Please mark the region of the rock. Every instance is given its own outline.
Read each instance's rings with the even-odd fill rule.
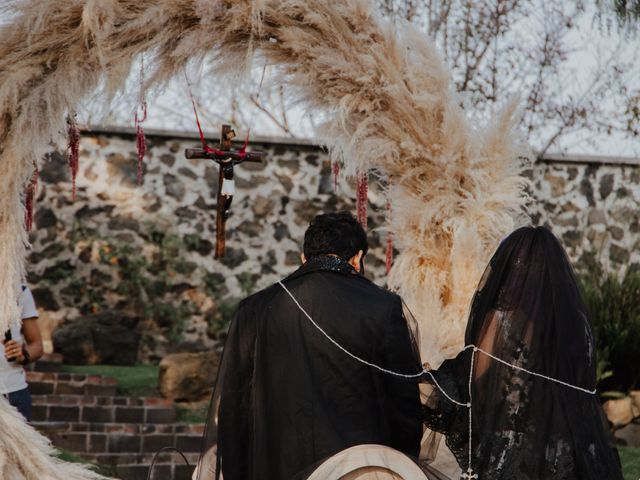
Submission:
[[[134,219],[121,216],[114,216],[109,219],[108,226],[109,230],[132,230],[136,232],[140,232],[140,227],[138,221]]]
[[[107,170],[110,176],[120,177],[123,184],[131,186],[137,186],[137,174],[138,168],[136,159],[117,153],[112,153],[107,156]],[[142,164],[144,169],[146,164]]]
[[[632,401],[632,413],[635,418],[636,418],[640,417],[640,390],[635,390],[637,391],[632,391],[629,395]]]
[[[285,265],[290,266],[299,266],[301,261],[300,252],[294,251],[287,251],[285,257]]]
[[[197,218],[197,214],[191,207],[183,206],[182,207],[178,207],[175,211],[176,216],[181,217],[179,218],[193,219]]]
[[[305,161],[313,166],[317,166],[318,164],[318,159],[319,159],[318,155],[314,154],[309,154],[305,156]]]
[[[263,233],[264,229],[262,225],[258,222],[246,220],[236,228],[236,230],[246,234],[250,237],[254,238],[259,236]]]
[[[70,181],[71,175],[69,165],[67,160],[60,152],[52,152],[47,154],[39,172],[39,178],[45,183],[54,183]]]
[[[289,176],[285,175],[276,174],[276,176],[284,188],[286,193],[290,193],[294,186],[293,182]]]
[[[614,428],[619,428],[628,424],[633,420],[632,403],[631,397],[625,397],[627,398],[611,400],[604,403],[603,408],[609,420],[613,425]]]
[[[54,294],[52,290],[48,288],[33,288],[32,292],[36,306],[37,308],[41,308],[45,310],[51,311],[55,311],[60,308],[55,298]]]
[[[588,203],[591,207],[595,206],[594,194],[592,185],[589,179],[585,176],[580,184],[580,193],[587,198]]]
[[[230,268],[235,268],[244,262],[248,257],[243,249],[238,249],[227,247],[226,250],[225,255],[222,259],[222,263]]]
[[[606,224],[606,217],[604,211],[600,210],[592,210],[589,212],[588,219],[588,223],[593,225],[594,224]]]
[[[613,190],[614,180],[614,174],[607,174],[603,175],[600,181],[599,190],[600,195],[603,200],[609,196]]]
[[[322,168],[320,172],[320,180],[318,186],[318,194],[330,194],[334,193],[334,179],[333,172],[331,166],[331,162],[327,159],[323,164]]]
[[[35,225],[37,229],[42,229],[56,226],[57,222],[57,217],[51,209],[47,208],[37,208],[33,217]]]
[[[277,221],[274,225],[274,236],[275,240],[280,241],[285,238],[289,238],[291,236],[290,233],[288,226],[284,223],[280,221]]]
[[[611,261],[615,264],[625,264],[629,262],[630,256],[630,252],[624,248],[614,244],[610,245],[609,257]]]
[[[178,169],[178,173],[190,179],[194,180],[198,178],[198,175],[188,168],[184,167],[182,167]]]
[[[198,353],[178,353],[165,356],[160,363],[158,384],[161,395],[167,398],[179,401],[199,400],[210,394],[214,384],[220,361],[218,353],[211,351]]]
[[[281,159],[277,161],[278,165],[290,171],[290,174],[295,174],[299,172],[300,168],[300,161],[297,159]]]
[[[609,231],[612,237],[616,240],[622,240],[624,237],[624,230],[621,228],[617,226],[609,226]]]
[[[175,162],[175,156],[170,154],[164,154],[160,156],[160,160],[161,162],[169,167],[173,167],[173,166]]]
[[[265,216],[269,214],[273,210],[274,204],[272,200],[259,195],[254,200],[252,204],[252,210],[256,216]]]
[[[581,246],[583,238],[583,231],[571,230],[566,232],[562,235],[562,239],[565,247],[570,248],[577,248]]]
[[[615,437],[618,442],[626,446],[636,448],[640,447],[640,424],[631,423],[620,429],[615,432]]]
[[[82,365],[91,364],[134,365],[137,361],[140,336],[136,331],[138,320],[115,311],[106,311],[98,314],[86,316],[65,324],[56,329],[53,333],[54,350],[64,356],[65,363]]]
[[[55,258],[70,247],[61,243],[55,242],[46,246],[43,250],[39,251],[32,251],[29,257],[30,263],[35,264],[39,263],[42,259],[50,259]]]
[[[180,201],[182,200],[186,192],[184,184],[175,176],[171,174],[165,174],[163,177],[163,181],[167,195],[168,195]]]

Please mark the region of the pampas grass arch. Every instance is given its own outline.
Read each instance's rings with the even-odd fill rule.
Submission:
[[[371,170],[386,180],[386,193],[394,213],[390,226],[400,253],[390,274],[389,284],[404,297],[422,327],[421,349],[425,358],[435,365],[461,348],[468,304],[483,269],[498,241],[513,229],[527,202],[521,161],[523,147],[515,130],[515,104],[510,104],[482,127],[472,126],[451,86],[450,75],[430,40],[409,26],[386,23],[375,14],[370,0],[10,0],[3,14],[11,20],[0,28],[0,270],[0,332],[17,319],[17,286],[24,273],[25,243],[23,189],[31,174],[33,162],[38,162],[65,128],[65,116],[76,108],[79,101],[103,84],[110,95],[122,89],[135,58],[144,53],[150,72],[145,86],[160,85],[182,72],[187,63],[211,56],[220,75],[243,73],[257,54],[282,69],[282,81],[297,91],[307,106],[327,112],[327,119],[316,135],[328,146],[333,160],[342,163],[348,176]]]

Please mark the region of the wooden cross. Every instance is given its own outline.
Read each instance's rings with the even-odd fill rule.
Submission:
[[[461,477],[462,479],[467,480],[476,480],[478,479],[478,475],[473,473],[473,469],[469,468],[466,473],[462,474]]]
[[[231,142],[235,135],[235,131],[228,125],[223,125],[220,138],[220,149],[204,148],[189,148],[185,150],[185,158],[190,159],[211,159],[219,165],[219,179],[217,195],[216,220],[216,239],[215,258],[223,258],[225,253],[226,229],[226,222],[235,190],[234,175],[234,166],[244,162],[261,163],[264,156],[264,152],[245,152],[246,144],[239,150],[232,150]]]

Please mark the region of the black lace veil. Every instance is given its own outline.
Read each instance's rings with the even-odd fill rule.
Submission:
[[[454,359],[445,361],[435,374],[439,384],[461,403],[469,402],[469,381],[471,367],[472,423],[472,468],[482,479],[589,480],[622,479],[618,458],[597,396],[510,368],[482,353],[467,348]],[[553,234],[546,228],[523,227],[515,231],[501,243],[486,269],[473,298],[465,338],[465,345],[474,345],[506,362],[588,390],[596,389],[596,359],[594,341],[587,311],[581,297],[574,273],[564,250]],[[464,471],[468,468],[469,436],[468,408],[452,404],[435,388],[425,408],[427,426],[446,434],[446,441]]]

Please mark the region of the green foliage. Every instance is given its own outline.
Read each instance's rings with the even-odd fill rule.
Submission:
[[[216,309],[211,315],[207,316],[208,327],[207,332],[210,337],[222,340],[226,337],[230,324],[233,319],[240,300],[236,298],[232,298],[230,299],[219,299],[216,305]]]
[[[640,477],[640,448],[624,447],[618,447],[619,452],[623,468],[623,473],[625,480],[638,480]]]
[[[584,276],[581,281],[585,301],[589,310],[593,327],[599,359],[600,390],[607,391],[625,392],[640,387],[640,272],[628,271],[621,281],[616,275],[602,275],[591,273]]]
[[[176,405],[176,422],[194,424],[205,423],[208,411],[208,402],[205,403],[193,405]]]
[[[149,257],[129,243],[114,241],[110,241],[101,247],[99,252],[101,262],[116,268],[119,280],[115,291],[125,297],[127,306],[137,314],[145,318],[152,318],[166,333],[169,341],[176,343],[181,340],[186,320],[195,312],[192,303],[179,299],[179,289],[172,290],[180,275],[192,272],[196,267],[185,259],[185,244],[179,235],[161,230],[152,225],[148,227],[147,236],[151,242],[157,246],[157,250]]]

